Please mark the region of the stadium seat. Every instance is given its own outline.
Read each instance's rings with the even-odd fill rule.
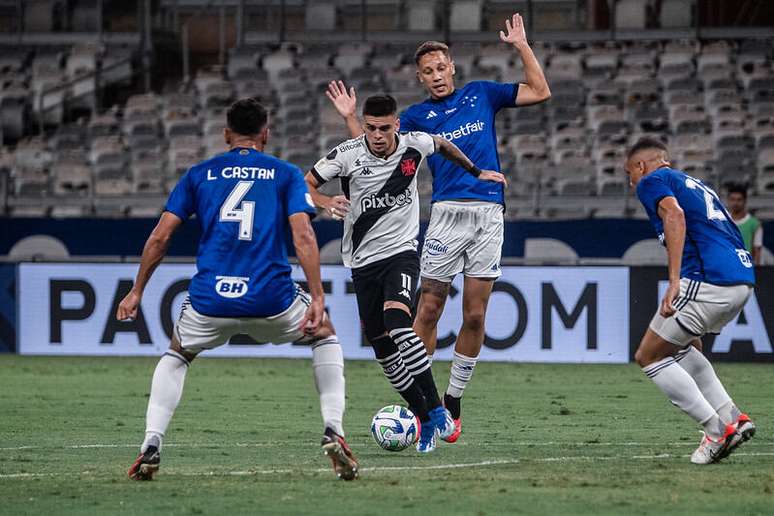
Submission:
[[[406,15],[408,22],[408,30],[414,32],[428,32],[436,29],[436,23],[438,4],[437,0],[415,0],[408,2]]]
[[[659,15],[659,23],[661,28],[685,28],[693,26],[693,12],[694,4],[693,0],[662,0]]]
[[[616,0],[615,13],[615,27],[618,29],[645,29],[647,21],[647,2],[639,0]]]
[[[622,257],[622,263],[625,265],[635,266],[636,265],[666,265],[667,261],[667,257],[665,247],[660,243],[658,239],[647,239],[634,243],[627,249]]]
[[[467,31],[477,31],[481,29],[483,0],[457,0],[451,4],[449,23],[450,30],[454,32]]]
[[[578,253],[571,247],[562,241],[550,238],[527,238],[524,242],[524,255],[525,263],[550,263],[573,264],[578,263]]]

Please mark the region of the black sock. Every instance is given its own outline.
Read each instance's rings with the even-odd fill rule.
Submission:
[[[457,398],[452,396],[448,394],[444,394],[444,405],[446,409],[448,409],[453,419],[459,419],[461,412],[461,398]]]
[[[413,382],[406,390],[398,392],[408,404],[410,409],[419,419],[423,424],[429,421],[429,418],[427,404],[421,390],[417,384],[417,382]]]

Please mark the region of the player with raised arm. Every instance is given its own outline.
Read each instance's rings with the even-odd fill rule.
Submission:
[[[643,137],[628,151],[625,169],[660,239],[667,248],[669,286],[635,354],[635,361],[673,403],[703,426],[704,435],[699,446],[691,456],[691,463],[709,464],[726,457],[740,444],[754,436],[755,426],[749,417],[738,409],[719,380],[711,364],[702,353],[701,337],[707,334],[716,334],[741,311],[751,294],[755,280],[752,262],[739,231],[715,192],[700,181],[670,167],[667,147],[657,139]]]
[[[199,352],[220,346],[236,334],[248,334],[259,341],[278,343],[297,341],[308,343],[312,349],[312,364],[324,426],[322,447],[340,478],[351,480],[357,477],[357,463],[345,441],[342,422],[345,405],[345,380],[343,374],[343,354],[332,324],[325,314],[317,243],[310,221],[316,213],[299,167],[263,153],[268,137],[267,112],[255,99],[244,99],[234,103],[228,111],[224,135],[229,151],[191,167],[171,193],[159,222],[146,242],[134,286],[118,307],[116,317],[121,320],[137,316],[144,290],[154,271],[165,255],[172,235],[191,215],[196,215],[203,227],[197,258],[197,271],[190,283],[188,298],[184,301],[169,349],[161,358],[154,372],[146,417],[146,434],[137,459],[128,472],[131,479],[150,480],[159,468],[163,437],[181,397],[186,374],[191,363]],[[311,296],[292,281],[285,241],[287,233],[292,234],[296,254],[306,277]]]
[[[504,193],[501,185],[479,182],[457,164],[432,155],[427,161],[433,176],[432,212],[424,243],[421,264],[421,294],[414,327],[417,334],[425,343],[431,358],[436,348],[438,323],[444,308],[452,280],[460,272],[464,274],[462,323],[455,345],[450,378],[443,401],[455,420],[456,431],[445,440],[455,442],[461,433],[461,396],[472,376],[485,336],[485,315],[494,282],[501,274],[500,263],[503,240]],[[515,14],[506,24],[506,32],[500,31],[500,39],[515,48],[523,64],[525,83],[505,83],[474,81],[457,90],[454,82],[455,68],[447,45],[430,40],[419,46],[415,54],[417,78],[429,94],[428,100],[411,106],[400,115],[401,127],[403,131],[420,131],[439,135],[455,143],[479,168],[500,171],[494,116],[502,109],[539,103],[550,98],[550,90],[540,65],[528,44],[521,15]],[[331,82],[327,94],[347,123],[353,137],[363,132],[356,114],[355,89],[347,90],[343,82]]]
[[[389,96],[374,96],[367,99],[363,107],[364,133],[335,147],[326,157],[317,162],[306,178],[314,202],[335,217],[344,219],[342,250],[344,264],[351,268],[360,317],[366,336],[388,380],[407,402],[422,423],[417,451],[429,452],[435,449],[435,429],[442,438],[452,435],[455,429],[451,415],[441,405],[423,341],[412,328],[411,314],[419,271],[417,240],[419,229],[419,202],[416,184],[416,174],[423,159],[437,153],[455,163],[482,184],[505,184],[505,177],[498,172],[480,170],[450,140],[420,132],[398,133],[400,125],[395,99]],[[337,177],[341,179],[344,197],[328,197],[318,192],[317,187]]]

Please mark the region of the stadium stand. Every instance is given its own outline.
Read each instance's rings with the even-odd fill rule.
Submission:
[[[13,215],[66,217],[96,214],[143,217],[158,213],[170,188],[191,164],[221,150],[224,109],[236,98],[256,94],[271,107],[272,138],[268,150],[305,168],[347,135],[340,118],[322,93],[328,80],[341,79],[357,88],[360,99],[377,92],[391,92],[402,107],[423,99],[424,93],[416,82],[412,59],[415,43],[327,42],[316,44],[244,44],[230,49],[225,66],[202,67],[187,81],[154,93],[134,94],[105,110],[99,108],[99,80],[119,82],[131,75],[131,48],[91,42],[10,48],[0,54],[0,116],[4,145],[0,158],[2,210]],[[643,217],[643,213],[631,196],[621,165],[624,148],[645,133],[667,138],[677,166],[717,187],[729,182],[745,182],[751,186],[750,206],[764,214],[774,192],[774,82],[771,41],[757,39],[701,41],[672,39],[593,42],[544,42],[533,45],[551,85],[553,97],[548,104],[500,112],[497,120],[501,161],[512,185],[507,192],[507,218]],[[519,79],[522,71],[514,53],[500,44],[467,42],[453,45],[458,81]],[[617,1],[615,15],[619,29],[687,26],[696,20],[689,0],[664,0],[656,22],[651,2]],[[369,3],[368,23],[388,31],[405,19],[410,30],[435,29],[441,3],[431,1],[411,2],[400,11],[392,0]],[[450,4],[450,31],[479,31],[512,7],[496,1],[459,1]],[[319,1],[302,3],[306,26],[321,31],[353,24],[344,20],[349,2]],[[575,16],[569,2],[535,2],[536,18],[550,19],[551,8]],[[420,182],[423,215],[429,213],[430,178],[426,173]],[[43,17],[38,6],[27,22],[47,31]],[[84,10],[70,23],[86,27],[90,14]]]

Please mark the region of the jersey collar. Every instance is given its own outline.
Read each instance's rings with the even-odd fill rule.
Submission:
[[[363,134],[363,140],[368,153],[374,158],[386,161],[388,159],[397,152],[400,144],[400,139],[399,134],[397,131],[395,134],[395,141],[396,145],[395,150],[391,154],[384,157],[380,157],[376,155],[371,151],[367,138]]]

